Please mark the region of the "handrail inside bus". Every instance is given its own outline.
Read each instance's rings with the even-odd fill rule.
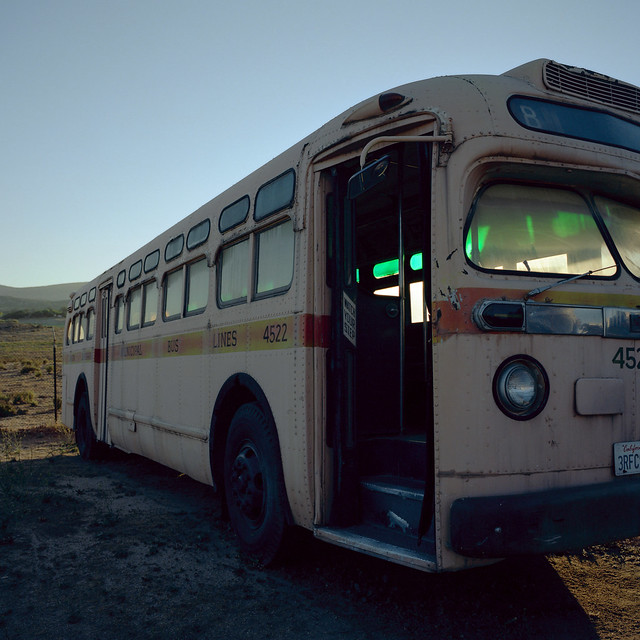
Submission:
[[[365,165],[367,155],[371,148],[379,144],[387,142],[423,142],[427,143],[436,142],[444,142],[451,143],[453,139],[451,134],[443,134],[445,135],[423,136],[382,136],[375,138],[367,143],[363,149],[360,156],[360,166],[362,169]]]

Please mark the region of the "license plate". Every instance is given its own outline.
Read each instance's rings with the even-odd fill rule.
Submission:
[[[640,441],[614,443],[613,447],[614,455],[614,471],[616,476],[636,474],[640,474]]]

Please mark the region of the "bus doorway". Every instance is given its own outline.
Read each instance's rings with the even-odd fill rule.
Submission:
[[[401,143],[386,149],[360,173],[355,163],[346,163],[333,170],[333,192],[328,206],[329,262],[328,269],[332,295],[332,346],[329,356],[329,443],[334,449],[334,496],[331,519],[333,525],[404,548],[435,555],[432,531],[433,509],[433,471],[430,318],[425,300],[430,300],[429,250],[430,242],[430,145],[425,143]]]
[[[99,314],[97,320],[96,351],[101,354],[98,360],[95,382],[96,387],[99,391],[97,400],[94,405],[97,409],[96,423],[97,427],[97,436],[99,441],[110,443],[110,438],[108,432],[107,408],[108,390],[109,355],[109,333],[111,313],[112,289],[112,282],[101,287],[100,294]]]

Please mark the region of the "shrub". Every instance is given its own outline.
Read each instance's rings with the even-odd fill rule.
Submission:
[[[31,373],[33,373],[37,375],[40,373],[38,368],[34,366],[31,364],[26,364],[24,362],[21,370],[20,373],[22,375],[27,375]]]
[[[15,393],[13,397],[13,405],[25,405],[36,406],[37,404],[33,390],[27,390]]]
[[[4,395],[0,395],[0,417],[9,417],[17,415],[17,410],[15,409],[8,396]]]

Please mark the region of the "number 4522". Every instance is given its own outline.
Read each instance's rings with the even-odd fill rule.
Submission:
[[[620,347],[616,352],[612,360],[613,363],[618,365],[621,369],[625,367],[629,369],[640,369],[640,356],[636,358],[636,352],[640,352],[640,348],[628,347],[624,348]]]

